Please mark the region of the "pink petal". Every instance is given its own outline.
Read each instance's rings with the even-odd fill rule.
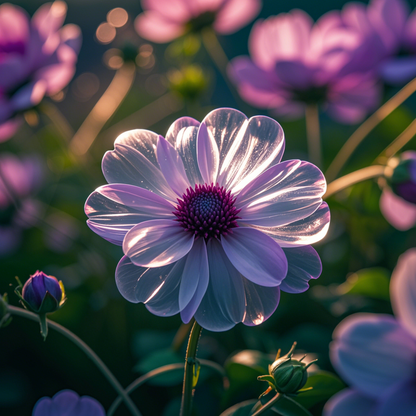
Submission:
[[[189,127],[199,127],[200,122],[190,117],[185,116],[175,120],[169,128],[166,135],[166,139],[170,144],[176,148],[178,148],[178,136],[182,129],[185,129]]]
[[[14,50],[21,52],[24,52],[24,48],[28,40],[29,34],[29,17],[23,9],[17,6],[7,3],[0,6],[0,45],[10,52]]]
[[[194,237],[192,233],[187,232],[173,220],[168,220],[161,219],[142,222],[131,229],[126,235],[123,242],[123,251],[126,256],[130,258],[133,263],[139,266],[146,267],[161,267],[176,262],[187,254],[191,249],[194,242]]]
[[[15,117],[14,119],[7,121],[4,123],[0,124],[0,142],[6,141],[14,135],[22,123],[24,118],[20,117]]]
[[[48,3],[41,6],[32,17],[32,24],[44,38],[46,38],[58,30],[62,25],[66,17],[67,7],[65,2],[57,0],[53,3]]]
[[[405,328],[416,338],[416,248],[411,248],[401,255],[393,272],[390,285],[390,291],[392,306],[395,314],[402,323]]]
[[[35,73],[34,78],[41,81],[45,82],[46,86],[46,92],[49,96],[55,94],[63,89],[69,82],[72,78],[75,73],[75,65],[65,63],[61,63],[47,66],[42,68]]]
[[[191,10],[191,6],[187,0],[142,0],[142,5],[144,10],[152,11],[158,14],[166,20],[175,22],[183,24],[192,18]]]
[[[314,68],[307,65],[301,62],[297,61],[278,61],[275,66],[276,75],[278,76],[280,80],[288,84],[293,88],[297,90],[305,90],[314,86],[314,77],[316,72]]]
[[[197,157],[199,169],[201,174],[202,178],[206,184],[216,184],[217,180],[218,169],[219,163],[219,154],[217,145],[214,138],[209,133],[206,125],[203,121],[199,128],[197,140]]]
[[[39,80],[26,85],[18,90],[12,97],[11,102],[15,111],[25,110],[34,106],[40,103],[44,96],[46,91],[46,82],[42,80]]]
[[[77,53],[78,54],[81,47],[82,39],[82,34],[80,29],[78,25],[72,24],[67,24],[62,28],[60,32],[61,38],[62,43],[66,45],[71,48],[74,52],[76,57]]]
[[[223,235],[221,239],[222,246],[227,256],[236,269],[246,278],[256,284],[269,287],[278,286],[287,275],[288,265],[286,257],[283,251],[280,247],[272,238],[257,230],[250,228],[239,227],[232,229],[232,234]]]
[[[162,16],[156,12],[150,11],[146,11],[146,12],[139,14],[135,20],[135,28],[138,34],[144,38],[157,43],[164,43],[169,42],[182,35],[185,31],[184,25],[171,21]]]
[[[384,189],[380,199],[380,209],[383,215],[390,224],[399,230],[404,231],[409,229],[416,225],[416,207],[415,205],[404,200],[390,191],[386,189]]]

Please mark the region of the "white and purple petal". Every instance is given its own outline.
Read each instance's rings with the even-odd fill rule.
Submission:
[[[376,416],[374,412],[376,408],[377,402],[375,399],[368,397],[353,389],[345,389],[330,398],[330,399],[325,405],[323,416]]]
[[[401,416],[416,416],[416,377],[412,380],[393,386],[379,403],[373,416],[390,416],[394,415]]]

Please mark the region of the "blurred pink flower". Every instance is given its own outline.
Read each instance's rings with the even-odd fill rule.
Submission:
[[[81,42],[81,33],[78,26],[71,24],[61,27],[66,15],[66,4],[60,0],[53,3],[47,3],[41,6],[30,20],[26,12],[18,6],[7,3],[0,5],[0,141],[4,141],[12,136],[21,122],[20,113],[38,104],[45,95],[51,95],[55,94],[65,87],[75,73],[75,65]]]
[[[294,118],[303,116],[307,104],[321,104],[331,117],[343,123],[355,123],[363,119],[367,113],[377,107],[380,100],[380,87],[368,71],[364,72],[350,64],[354,53],[360,44],[360,38],[357,33],[344,27],[334,27],[334,15],[325,15],[314,24],[310,16],[301,10],[293,10],[287,14],[283,13],[255,23],[250,35],[249,46],[251,57],[238,57],[233,60],[229,68],[229,75],[236,84],[240,94],[245,100],[255,106],[272,109],[279,115]]]
[[[190,31],[198,31],[207,26],[212,26],[214,30],[220,34],[230,34],[236,32],[251,21],[259,13],[261,6],[261,0],[147,0],[142,0],[142,4],[144,11],[136,18],[135,25],[137,31],[140,36],[154,42],[161,43],[169,42],[182,35]]]

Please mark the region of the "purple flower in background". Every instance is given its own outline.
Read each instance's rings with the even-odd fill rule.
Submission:
[[[253,27],[249,40],[250,57],[238,57],[232,60],[229,70],[230,77],[236,84],[240,94],[246,101],[255,106],[272,109],[276,114],[292,118],[304,116],[306,106],[312,104],[321,104],[331,117],[343,123],[355,123],[363,119],[367,113],[377,107],[380,100],[380,87],[373,76],[351,65],[354,50],[358,47],[360,39],[355,32],[341,27],[333,29],[331,19],[324,15],[315,25],[310,16],[301,10],[293,10],[287,14],[283,13],[264,20],[258,20]]]
[[[41,163],[36,157],[28,156],[19,160],[16,156],[4,152],[0,157],[0,257],[12,253],[18,246],[21,240],[22,234],[22,230],[33,225],[36,220],[38,209],[37,203],[32,197],[33,193],[38,189],[42,179],[42,174]]]
[[[33,410],[32,416],[105,416],[105,412],[103,406],[98,401],[91,397],[85,396],[80,397],[78,394],[71,390],[62,390],[53,396],[52,398],[44,397],[38,400]]]
[[[261,7],[261,0],[255,0],[142,0],[142,4],[144,12],[137,17],[135,23],[136,30],[140,36],[154,42],[161,43],[169,42],[179,37],[188,32],[196,32],[207,26],[212,26],[214,30],[220,34],[230,34],[239,30],[255,18],[259,12]]]
[[[397,318],[388,315],[366,314],[355,314],[345,319],[335,330],[334,335],[335,339],[331,345],[331,360],[338,373],[352,386],[331,398],[325,407],[324,416],[344,416],[348,415],[363,416],[416,416],[416,251],[413,247],[401,256],[392,276],[390,290],[392,306]]]
[[[388,181],[388,186],[384,187],[382,195],[380,199],[380,209],[385,218],[396,228],[400,230],[407,230],[416,225],[416,151],[408,151],[403,153],[399,159],[395,159],[396,166],[392,170],[392,174]]]
[[[21,122],[20,113],[38,104],[45,95],[51,95],[55,94],[65,87],[74,75],[77,56],[81,42],[81,34],[78,26],[71,24],[61,27],[66,15],[66,4],[60,0],[53,3],[47,3],[41,6],[34,15],[31,20],[24,10],[17,6],[7,3],[0,5],[0,141],[6,140],[12,136]]]
[[[225,331],[241,321],[247,325],[257,325],[267,319],[277,307],[281,289],[290,293],[307,291],[309,280],[320,276],[322,264],[316,251],[309,245],[323,238],[329,226],[330,216],[328,206],[321,200],[326,188],[326,181],[320,170],[310,163],[298,160],[281,161],[284,150],[284,135],[281,126],[271,118],[259,116],[248,119],[241,112],[231,109],[217,109],[208,114],[201,123],[189,117],[180,118],[173,123],[165,138],[147,130],[135,130],[124,133],[115,140],[115,150],[105,153],[102,164],[103,173],[109,184],[100,187],[90,195],[85,206],[89,227],[100,236],[115,244],[122,245],[125,256],[120,261],[116,271],[116,284],[121,293],[129,302],[143,302],[151,313],[161,316],[169,316],[180,313],[183,321],[188,323],[194,315],[200,326],[213,331]]]

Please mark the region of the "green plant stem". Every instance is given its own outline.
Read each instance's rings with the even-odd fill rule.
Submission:
[[[68,143],[74,135],[74,131],[66,118],[52,102],[42,102],[39,106],[39,110],[48,117],[55,127],[65,140]]]
[[[319,167],[322,167],[322,155],[320,133],[319,110],[317,105],[308,105],[305,110],[305,117],[306,127],[308,146],[308,152],[310,161]]]
[[[121,396],[126,405],[130,411],[131,414],[137,416],[141,416],[141,414],[131,399],[118,381],[101,359],[97,355],[86,343],[66,328],[50,320],[46,320],[47,324],[52,328],[63,335],[70,340],[86,354],[90,358],[112,386],[119,396]],[[8,312],[12,315],[23,317],[37,322],[39,319],[37,315],[24,309],[8,305],[7,308]]]
[[[251,416],[258,416],[260,415],[272,407],[277,401],[281,399],[282,396],[277,392],[275,396],[268,402],[264,405]]]
[[[183,384],[182,399],[181,407],[180,416],[191,416],[193,394],[194,386],[194,371],[196,363],[196,355],[198,344],[202,329],[202,327],[195,321],[190,334],[186,355],[185,362],[184,380]]]
[[[416,91],[416,78],[415,78],[407,84],[358,127],[342,147],[330,165],[325,175],[328,181],[334,180],[338,175],[355,150],[372,130]]]
[[[184,368],[184,364],[180,363],[175,364],[171,364],[160,367],[145,374],[138,378],[128,386],[125,391],[128,395],[146,382],[155,377],[161,374],[172,371]],[[219,365],[213,362],[203,359],[198,360],[202,366],[206,366],[211,368],[218,372],[223,378],[224,382],[224,389],[228,384],[228,380],[225,372],[223,368]],[[107,416],[111,416],[114,414],[122,400],[119,396],[112,404],[107,412]]]
[[[191,328],[194,322],[194,318],[192,318],[190,322],[186,324],[182,323],[174,337],[171,347],[174,352],[178,352],[180,349],[186,337],[189,332],[189,328]]]
[[[323,198],[324,199],[328,198],[334,194],[351,186],[358,183],[366,180],[383,176],[385,171],[386,167],[381,165],[372,165],[374,166],[369,166],[346,175],[332,182],[328,185],[327,190]]]

